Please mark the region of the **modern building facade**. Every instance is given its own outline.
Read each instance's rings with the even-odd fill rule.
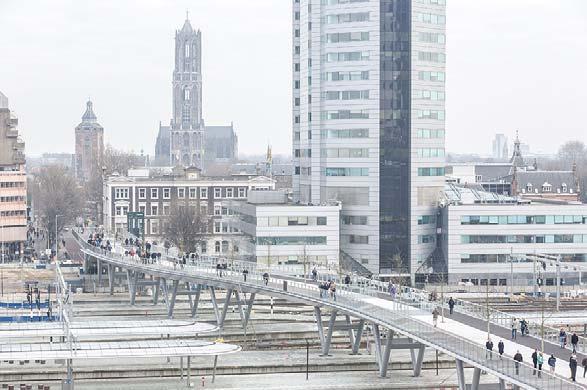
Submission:
[[[515,285],[525,284],[532,285],[537,274],[543,274],[544,284],[551,284],[556,275],[556,268],[550,265],[542,269],[542,264],[535,265],[531,256],[542,254],[560,256],[565,265],[561,270],[562,276],[568,284],[578,282],[580,269],[574,265],[584,265],[587,260],[587,205],[558,205],[534,203],[495,204],[466,202],[459,204],[452,204],[442,208],[444,246],[448,265],[449,283],[464,282],[470,281],[475,284],[510,285],[513,275]]]
[[[20,139],[17,127],[18,119],[9,109],[7,97],[0,92],[0,261],[4,262],[11,259],[18,259],[23,252],[27,237],[27,195],[25,165],[24,142]]]
[[[227,126],[205,126],[202,111],[202,70],[201,66],[202,54],[201,34],[200,30],[194,30],[187,17],[182,28],[176,31],[175,38],[175,65],[173,73],[172,90],[173,101],[172,118],[168,126],[160,123],[155,150],[155,161],[157,165],[171,166],[196,167],[203,170],[205,165],[217,160],[224,161],[233,161],[237,155],[237,139],[233,125]]]
[[[246,199],[248,192],[253,189],[264,190],[274,190],[275,182],[267,177],[244,178],[232,177],[206,177],[201,175],[201,171],[195,167],[186,169],[176,169],[172,174],[154,177],[148,169],[138,169],[129,171],[129,176],[110,176],[104,184],[104,226],[109,232],[121,234],[127,231],[127,213],[132,212],[143,212],[145,219],[145,238],[149,240],[162,240],[166,221],[174,204],[186,204],[197,208],[205,223],[207,232],[205,242],[200,249],[202,253],[213,254],[224,254],[238,252],[238,233],[231,224],[232,218],[229,214],[229,204],[236,199]]]
[[[418,223],[436,213],[438,200],[444,184],[445,58],[445,0],[293,0],[293,149],[294,167],[293,188],[294,200],[307,204],[321,204],[331,200],[340,200],[342,205],[341,249],[375,273],[406,272],[413,276],[434,251],[436,245],[428,243],[427,237],[436,234],[436,225]]]
[[[289,202],[287,193],[283,191],[250,191],[246,201],[233,202],[233,206],[237,228],[243,235],[241,246],[242,253],[248,259],[254,261],[263,266],[287,265],[298,265],[308,272],[315,266],[328,267],[338,270],[340,250],[339,241],[340,215],[341,205],[337,202],[326,205],[300,205]]]
[[[104,128],[98,123],[97,118],[93,110],[93,104],[91,100],[86,103],[86,110],[82,117],[82,121],[75,129],[75,167],[76,177],[81,181],[87,181],[97,172],[101,172],[101,168],[104,150]]]

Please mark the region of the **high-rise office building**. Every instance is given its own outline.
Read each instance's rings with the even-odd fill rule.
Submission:
[[[445,64],[445,0],[293,0],[293,114],[294,198],[302,203],[321,203],[333,199],[342,200],[341,249],[376,273],[407,272],[414,275],[435,251],[437,203],[444,184]]]
[[[495,134],[492,144],[492,157],[496,159],[500,159],[504,160],[510,157],[508,150],[508,138],[502,133]]]

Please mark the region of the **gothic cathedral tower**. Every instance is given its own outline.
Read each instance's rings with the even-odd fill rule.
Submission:
[[[170,154],[172,165],[193,166],[202,169],[203,151],[203,137],[204,125],[202,117],[202,85],[201,62],[201,31],[194,31],[187,17],[181,30],[176,31],[175,42],[175,68],[173,74],[173,116],[171,121]]]

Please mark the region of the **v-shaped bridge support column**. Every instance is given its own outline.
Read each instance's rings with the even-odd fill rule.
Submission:
[[[173,314],[175,302],[176,300],[177,292],[179,284],[179,280],[173,280],[172,283],[172,291],[170,301],[168,307],[168,316],[169,318],[173,318]]]
[[[390,354],[391,352],[394,333],[391,329],[388,331],[385,346],[382,345],[381,332],[378,324],[373,324],[373,330],[375,343],[376,357],[379,368],[379,377],[386,377],[388,369]]]
[[[108,264],[107,266],[109,282],[109,295],[113,296],[114,282],[114,274],[115,268],[112,264]]]
[[[247,327],[255,297],[255,293],[251,293],[247,302],[246,295],[244,295],[244,301],[241,301],[241,297],[239,291],[234,292],[237,304],[242,327],[243,327],[245,337],[247,332]],[[243,302],[247,306],[243,308]]]
[[[413,369],[413,373],[414,377],[419,377],[421,374],[421,368],[422,368],[425,345],[417,343],[414,343],[419,346],[416,348],[410,348],[410,352]],[[413,339],[408,340],[413,343]]]
[[[220,314],[216,297],[215,290],[213,286],[209,286],[211,300],[215,316],[217,323],[218,326],[220,326]]]
[[[466,390],[466,384],[464,370],[464,365],[462,360],[456,359],[456,367],[458,383],[459,390]]]
[[[228,289],[226,295],[225,303],[218,322],[218,327],[223,328],[224,323],[228,309],[233,293],[233,289]]]
[[[195,295],[194,299],[190,294],[189,300],[190,299],[191,318],[195,318],[196,316],[200,298],[202,286],[200,284],[196,284]]]
[[[161,285],[161,278],[157,277],[154,279],[156,280],[156,284],[153,287],[153,305],[157,305],[160,291]]]
[[[337,311],[335,310],[331,311],[331,312],[328,324],[328,329],[327,334],[324,334],[324,329],[322,319],[321,309],[318,307],[314,307],[314,312],[316,319],[322,350],[321,356],[329,356],[329,352],[331,344],[332,334],[334,329],[334,325],[337,315]]]
[[[139,272],[135,271],[128,270],[126,271],[127,275],[127,280],[131,305],[135,305],[136,291]]]

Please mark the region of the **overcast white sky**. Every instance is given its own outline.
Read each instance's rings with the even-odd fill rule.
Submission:
[[[40,0],[36,1],[0,0],[0,90],[9,97],[11,108],[19,115],[21,133],[27,144],[27,153],[37,155],[43,152],[74,151],[74,126],[80,122],[88,95],[92,98],[99,121],[105,128],[106,141],[119,148],[153,153],[159,121],[169,122],[171,110],[171,83],[174,29],[181,28],[188,8],[192,25],[203,30],[203,91],[204,117],[207,124],[235,123],[241,153],[264,153],[267,142],[273,143],[275,153],[290,153],[291,141],[290,81],[291,77],[291,0]],[[587,141],[587,128],[583,115],[587,99],[587,0],[448,0],[447,148],[451,151],[489,153],[492,135],[500,131],[512,136],[516,129],[533,150],[554,151],[566,138]]]

